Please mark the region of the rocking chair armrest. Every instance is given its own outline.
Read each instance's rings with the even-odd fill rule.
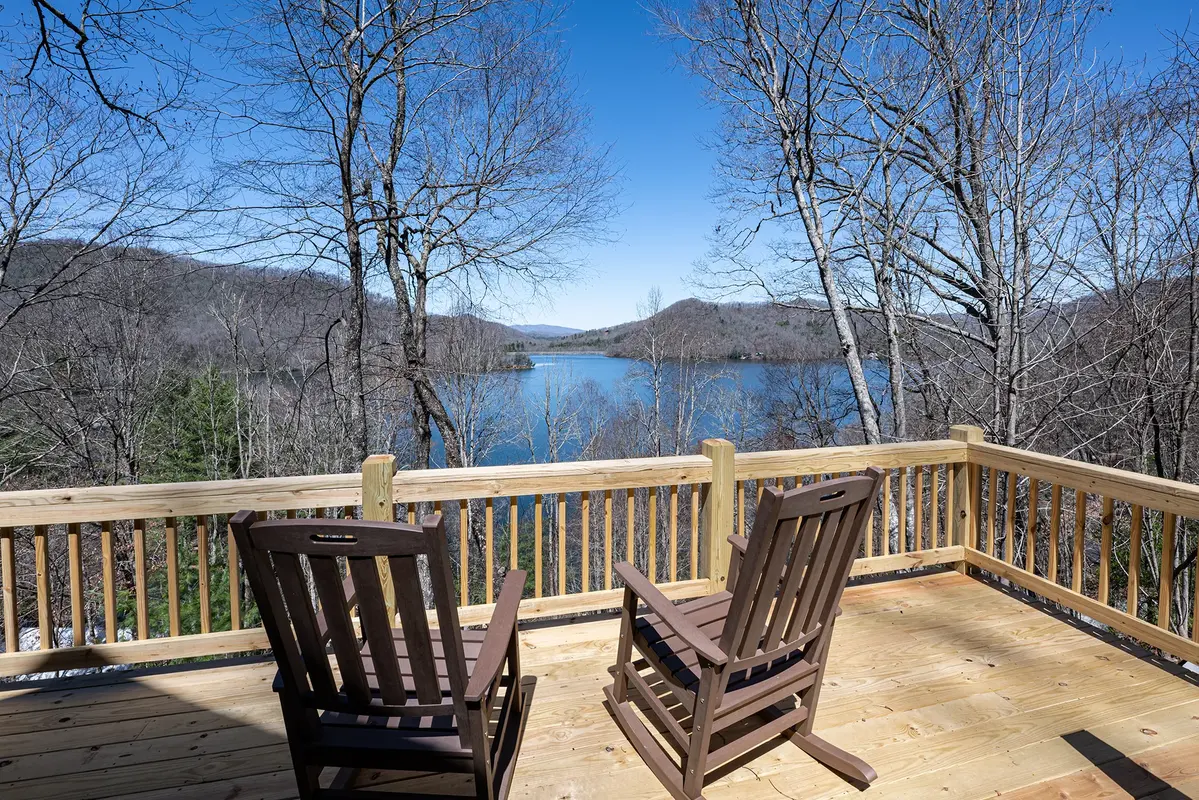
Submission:
[[[634,594],[676,634],[703,659],[714,665],[721,666],[727,663],[728,658],[719,646],[683,615],[663,593],[631,564],[627,562],[621,562],[614,567],[618,576],[624,581],[626,588]]]
[[[509,651],[508,646],[517,629],[517,615],[527,576],[524,570],[511,570],[507,573],[484,637],[479,654],[465,692],[465,701],[468,706],[478,707],[488,695]]]

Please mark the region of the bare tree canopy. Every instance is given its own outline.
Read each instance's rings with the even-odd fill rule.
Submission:
[[[461,452],[455,424],[434,388],[429,371],[427,330],[430,301],[452,294],[472,296],[477,302],[502,303],[511,284],[537,289],[572,274],[577,243],[599,236],[610,209],[609,175],[604,154],[589,145],[586,117],[578,107],[563,71],[554,13],[544,3],[521,0],[361,4],[283,0],[255,6],[250,23],[237,27],[236,52],[256,81],[246,87],[236,117],[242,124],[236,138],[252,155],[233,166],[247,190],[262,198],[250,212],[263,240],[292,261],[299,258],[318,268],[345,269],[355,293],[343,338],[349,388],[346,419],[363,455],[372,439],[366,410],[370,391],[363,345],[368,290],[387,284],[395,301],[395,347],[381,355],[411,387],[416,401],[413,423],[427,463],[434,423],[445,441],[448,462],[456,464]]]

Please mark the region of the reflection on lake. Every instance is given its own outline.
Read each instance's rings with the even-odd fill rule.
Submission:
[[[529,443],[524,433],[526,416],[532,423],[532,438],[538,461],[545,460],[548,447],[548,430],[542,418],[546,399],[547,380],[551,387],[578,386],[590,381],[602,392],[613,397],[635,393],[645,401],[653,397],[647,381],[637,375],[639,363],[636,359],[607,357],[599,354],[530,354],[534,367],[515,374],[519,390],[506,412],[514,416],[513,435],[493,448],[482,461],[488,465],[532,462]],[[702,364],[695,368],[699,379],[706,384],[705,391],[710,393],[737,386],[749,393],[760,392],[770,364],[754,361],[722,361]],[[723,433],[717,418],[711,414],[698,414],[693,434],[696,440]],[[826,365],[833,373],[832,380],[835,389],[849,391],[848,379],[843,366],[839,363]],[[886,377],[881,364],[868,364],[870,382],[881,389],[885,387]],[[579,455],[568,447],[559,455],[562,460],[576,459]],[[679,368],[674,363],[665,367],[668,373]],[[435,452],[434,459],[441,461],[441,452]],[[440,451],[439,438],[434,449]]]

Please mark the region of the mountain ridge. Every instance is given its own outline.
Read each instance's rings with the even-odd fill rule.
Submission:
[[[272,343],[290,342],[297,355],[323,358],[324,337],[345,313],[349,293],[346,279],[321,272],[289,271],[272,267],[216,264],[150,249],[124,250],[109,258],[113,265],[100,270],[118,275],[129,270],[152,282],[162,315],[188,356],[214,355],[218,364],[229,342],[217,310],[245,304],[241,312],[260,317],[254,335]],[[836,358],[840,355],[831,326],[813,301],[803,301],[804,308],[784,307],[762,302],[714,302],[687,297],[649,317],[585,331],[549,324],[508,325],[483,318],[491,339],[508,352],[595,353],[618,357],[637,357],[641,354],[641,332],[654,325],[674,343],[667,346],[668,356],[677,357],[678,342],[687,347],[687,356],[712,360],[729,359],[783,360]],[[35,282],[72,244],[61,240],[22,245],[9,271],[10,286]],[[367,313],[376,336],[387,337],[394,320],[391,298],[372,293]],[[430,314],[430,337],[434,342],[446,327],[447,315]]]

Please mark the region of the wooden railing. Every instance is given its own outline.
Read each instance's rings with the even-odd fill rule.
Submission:
[[[981,442],[981,431],[974,429],[967,455],[971,468],[971,514],[966,556],[968,563],[1179,658],[1199,663],[1199,625],[1194,618],[1199,579],[1195,553],[1199,543],[1199,486]]]
[[[275,517],[349,516],[407,521],[437,511],[445,517],[464,624],[486,622],[497,587],[511,567],[529,570],[521,618],[580,614],[619,606],[622,591],[612,564],[629,559],[675,600],[720,590],[727,579],[728,532],[749,533],[762,487],[807,484],[877,465],[889,473],[852,574],[865,575],[939,564],[981,568],[1177,656],[1199,661],[1194,632],[1176,599],[1179,559],[1160,561],[1160,541],[1177,551],[1185,537],[1168,540],[1182,519],[1199,518],[1199,488],[982,443],[979,430],[955,426],[951,440],[739,454],[726,441],[708,440],[696,456],[394,473],[391,457],[368,458],[360,474],[0,493],[0,574],[5,651],[0,657],[0,676],[216,655],[267,648],[252,598],[245,592],[226,518],[244,507]],[[1142,564],[1163,563],[1155,594],[1141,577],[1152,569],[1134,569],[1130,587],[1115,577],[1127,533]],[[1136,597],[1136,613],[1128,613],[1118,597]]]
[[[579,614],[618,606],[622,592],[612,564],[627,559],[653,578],[670,598],[698,597],[724,584],[729,559],[727,533],[751,525],[756,496],[746,499],[769,478],[783,484],[864,469],[872,463],[902,471],[916,465],[953,463],[964,458],[965,446],[951,441],[735,455],[728,442],[705,441],[701,455],[650,459],[394,472],[391,457],[370,457],[360,474],[0,493],[0,575],[4,596],[5,653],[0,656],[0,676],[213,655],[266,648],[266,640],[240,576],[235,545],[227,533],[227,517],[244,507],[275,517],[354,517],[409,520],[437,511],[445,517],[464,623],[488,620],[495,591],[507,570],[518,566],[531,573],[520,612],[523,618]],[[963,559],[961,547],[925,545],[906,534],[906,521],[884,536],[882,519],[894,515],[884,498],[856,575]],[[36,621],[36,641],[18,646],[23,625],[28,634]],[[929,495],[933,518],[943,495],[934,488]]]

